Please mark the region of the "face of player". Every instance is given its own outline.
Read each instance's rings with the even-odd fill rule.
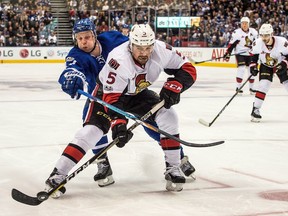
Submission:
[[[154,45],[142,46],[137,45],[133,44],[132,47],[132,55],[135,60],[142,65],[146,64],[146,63],[149,59],[153,51]]]
[[[262,40],[266,45],[270,45],[271,43],[271,38],[272,38],[271,34],[263,34],[265,35],[260,35],[260,36]]]
[[[122,34],[126,36],[130,35],[129,34],[129,29],[125,28],[122,29]]]
[[[95,38],[94,34],[90,31],[86,31],[84,32],[80,32],[76,34],[76,38],[78,47],[85,52],[91,52],[94,46],[95,42]]]
[[[248,32],[249,26],[248,22],[241,22],[241,26],[242,30],[246,32],[247,30]]]

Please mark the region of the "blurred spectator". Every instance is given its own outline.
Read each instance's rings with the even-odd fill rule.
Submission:
[[[29,40],[31,36],[31,28],[30,24],[28,20],[26,20],[24,26],[23,31],[24,29],[26,39]]]
[[[173,45],[175,47],[181,47],[182,45],[182,43],[178,36],[176,36],[176,40],[175,38]]]
[[[105,1],[103,7],[102,5],[102,10],[105,11],[109,10],[109,8],[108,1]]]
[[[109,31],[108,25],[107,25],[105,21],[104,20],[101,24],[101,26],[99,28],[100,33],[107,31]]]
[[[39,41],[39,45],[42,46],[46,46],[46,41],[47,41],[44,35],[41,35]],[[37,39],[35,36],[36,40],[37,40]]]
[[[0,47],[4,47],[5,45],[5,43],[1,37],[0,39]]]
[[[48,38],[48,32],[45,27],[44,23],[40,23],[40,25],[38,33],[38,39],[42,38],[40,37],[43,36],[45,37],[43,38]]]
[[[22,44],[22,46],[31,46],[31,45],[27,40],[25,37]],[[38,39],[37,40],[38,42]]]
[[[56,32],[54,31],[50,31],[50,33],[48,37],[48,44],[51,46],[56,46],[57,44],[57,39]]]
[[[68,5],[70,9],[76,9],[78,4],[79,3],[75,0],[69,0]]]
[[[33,36],[30,41],[31,46],[39,46],[40,44],[39,45],[39,41],[37,37],[38,36]],[[27,42],[28,44],[28,41]]]
[[[12,37],[9,37],[8,40],[7,40],[5,45],[9,47],[17,46],[16,45],[16,44]]]
[[[130,32],[129,26],[127,24],[123,24],[122,27],[121,31],[123,35],[128,36],[129,34],[129,30]]]
[[[212,37],[211,44],[212,47],[218,47],[220,44],[219,37],[216,37],[218,36],[214,34]]]
[[[2,33],[4,32],[0,31],[0,44],[1,48],[3,46],[5,46],[5,38],[3,34]]]
[[[25,32],[24,32],[22,27],[20,26],[17,31],[16,33],[16,37],[20,40],[18,41],[22,41],[23,42],[24,37],[25,39]]]

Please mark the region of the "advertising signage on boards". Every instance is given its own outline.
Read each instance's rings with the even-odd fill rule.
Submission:
[[[193,26],[193,25],[197,27],[199,26],[200,18],[201,17],[157,17],[157,28],[185,28]]]

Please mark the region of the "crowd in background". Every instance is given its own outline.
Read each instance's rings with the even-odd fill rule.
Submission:
[[[226,46],[234,29],[239,28],[239,24],[241,17],[246,16],[250,17],[250,25],[258,30],[262,23],[271,23],[274,29],[274,34],[288,38],[288,1],[282,0],[238,0],[234,1],[226,0],[197,0],[195,1],[179,0],[100,0],[96,1],[92,0],[67,0],[67,6],[72,26],[75,21],[79,19],[88,17],[95,21],[98,35],[103,31],[114,30],[122,31],[123,25],[130,27],[135,23],[149,23],[155,30],[157,38],[175,46],[180,46],[183,41],[201,41],[206,42],[207,46],[220,47]],[[57,18],[53,18],[51,13],[49,0],[12,0],[0,3],[0,46],[38,46],[57,45],[57,32],[54,31],[57,24]],[[156,16],[191,16],[200,17],[200,21],[199,26],[172,29],[156,28]]]

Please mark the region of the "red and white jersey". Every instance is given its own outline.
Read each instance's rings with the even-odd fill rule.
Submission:
[[[229,44],[233,44],[234,42],[238,41],[238,42],[235,48],[235,53],[241,53],[241,55],[245,55],[248,56],[249,54],[248,52],[252,45],[253,41],[257,39],[258,37],[258,32],[253,28],[248,28],[250,29],[246,32],[244,32],[241,28],[237,28],[232,34]]]
[[[274,41],[272,45],[273,46],[266,46],[264,42],[263,42],[261,38],[258,39],[254,42],[252,47],[250,51],[251,54],[259,54],[259,59],[260,63],[265,65],[269,67],[273,67],[280,63],[286,57],[283,55],[288,55],[288,41],[284,37],[274,36],[272,37]]]
[[[187,58],[170,46],[161,41],[156,40],[154,45],[154,49],[150,57],[150,58],[144,66],[140,65],[136,62],[134,60],[131,53],[128,48],[129,46],[129,42],[124,43],[113,50],[109,54],[105,65],[101,71],[99,75],[99,79],[103,85],[103,89],[104,95],[112,93],[118,95],[123,93],[124,91],[126,95],[134,95],[140,92],[149,86],[158,79],[161,72],[164,72],[164,69],[179,69],[186,63],[191,65]],[[110,97],[109,102],[117,100],[115,97],[112,101]]]

